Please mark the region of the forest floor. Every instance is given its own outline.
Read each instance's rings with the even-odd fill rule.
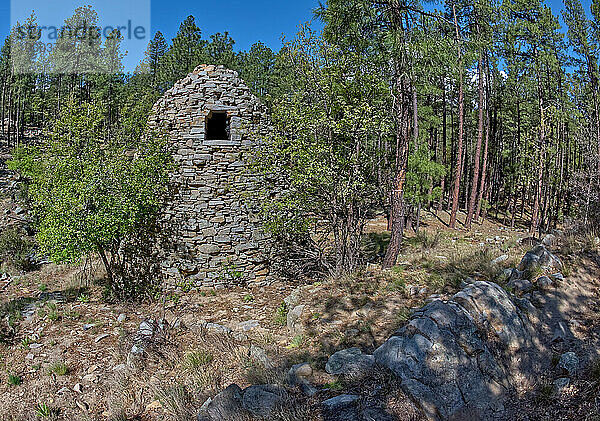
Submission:
[[[396,268],[382,272],[376,264],[369,264],[365,271],[340,279],[326,279],[310,282],[279,282],[260,288],[205,289],[167,292],[159,302],[136,304],[105,301],[98,280],[104,276],[98,262],[72,266],[44,264],[37,270],[24,273],[9,272],[0,279],[0,311],[4,325],[11,325],[0,348],[0,420],[54,419],[75,420],[134,420],[192,419],[204,401],[230,384],[284,383],[291,364],[309,361],[314,371],[313,380],[321,397],[337,395],[346,386],[323,370],[329,354],[355,345],[370,354],[410,317],[411,311],[420,307],[434,294],[447,298],[456,292],[467,277],[496,281],[503,268],[514,267],[528,248],[521,241],[530,236],[523,230],[512,231],[490,220],[468,231],[447,229],[448,213],[424,213],[420,233],[408,233]],[[600,299],[599,292],[600,257],[592,246],[585,251],[564,248],[560,255],[567,265],[565,284],[549,294],[541,308],[547,320],[567,320],[568,333],[566,341],[545,344],[544,352],[548,353],[548,372],[532,384],[524,384],[514,402],[514,419],[598,419],[596,401],[600,379],[600,366],[597,358]],[[141,321],[166,319],[162,341],[134,371],[127,368],[128,354]],[[560,395],[548,387],[557,376],[556,356],[567,350],[576,350],[586,368]],[[380,255],[386,240],[385,221],[381,218],[369,223],[364,247],[373,256]],[[422,419],[414,405],[399,393],[394,404],[400,420]],[[20,218],[17,206],[7,196],[0,204],[0,215],[5,226]],[[286,299],[305,306],[300,318],[288,326]],[[308,408],[287,419],[319,419]],[[553,337],[551,321],[544,336]],[[501,263],[491,262],[502,255],[506,257]]]

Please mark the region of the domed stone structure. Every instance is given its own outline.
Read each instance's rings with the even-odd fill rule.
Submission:
[[[261,136],[268,134],[269,124],[266,109],[250,91],[236,73],[221,66],[201,65],[186,77],[178,82],[154,105],[149,122],[150,127],[166,131],[174,147],[175,170],[172,175],[173,196],[165,203],[163,225],[169,241],[164,248],[163,270],[170,281],[192,283],[198,286],[221,287],[239,283],[264,284],[269,278],[269,237],[263,232],[257,215],[259,204],[254,195],[261,187],[260,180],[248,172],[247,160],[248,152]]]

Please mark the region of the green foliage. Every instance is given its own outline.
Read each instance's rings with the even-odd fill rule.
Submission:
[[[444,166],[430,159],[432,154],[426,144],[422,144],[408,157],[408,171],[406,176],[405,199],[414,205],[420,205],[428,203],[439,198],[441,194],[440,186],[434,187],[446,173]]]
[[[35,407],[35,410],[37,417],[42,418],[53,418],[57,416],[59,412],[57,409],[51,407],[45,403],[37,403]]]
[[[16,150],[10,168],[19,172],[26,178],[26,194],[31,206],[31,212],[37,232],[36,236],[42,252],[58,263],[75,262],[89,253],[99,253],[106,268],[110,287],[118,294],[128,294],[126,272],[132,262],[131,257],[123,252],[122,246],[131,238],[141,232],[151,231],[160,206],[160,199],[166,193],[171,157],[164,141],[155,136],[149,136],[140,141],[133,139],[114,139],[104,129],[102,108],[92,104],[76,104],[72,102],[65,107],[49,132],[47,140],[39,146],[23,147]]]
[[[289,349],[294,349],[299,348],[303,345],[305,341],[305,337],[302,335],[297,335],[292,338],[292,339],[287,347]]]
[[[273,322],[278,325],[285,326],[287,323],[287,318],[288,310],[286,305],[285,302],[282,302],[276,311]]]
[[[210,352],[203,350],[198,350],[193,352],[186,354],[185,359],[185,365],[187,369],[193,372],[197,371],[200,368],[211,363],[213,360],[213,356]]]
[[[32,269],[33,267],[31,256],[34,251],[35,242],[26,235],[23,230],[16,226],[11,226],[4,229],[0,234],[0,257],[4,263],[13,268],[19,270],[25,270]]]
[[[18,375],[11,373],[9,373],[8,378],[8,384],[12,386],[18,386],[22,384],[22,378]]]
[[[64,376],[68,374],[69,373],[69,369],[67,365],[63,362],[56,362],[49,366],[48,370],[48,374],[55,374],[59,376]]]
[[[287,44],[278,57],[278,65],[289,70],[291,77],[285,80],[289,87],[288,93],[274,99],[272,115],[277,131],[265,137],[256,152],[254,169],[268,180],[275,180],[259,199],[263,203],[262,215],[266,229],[286,245],[293,244],[292,250],[298,252],[299,256],[289,260],[306,262],[305,269],[315,262],[334,276],[353,271],[362,261],[360,242],[365,222],[381,201],[381,190],[377,184],[376,166],[380,156],[381,128],[389,125],[388,115],[382,110],[388,105],[389,91],[378,68],[365,56],[347,53],[347,48],[319,37],[309,26],[303,26],[295,39]],[[268,194],[278,182],[290,187],[276,196]]]

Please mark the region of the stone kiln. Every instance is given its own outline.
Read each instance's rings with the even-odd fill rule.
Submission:
[[[151,127],[166,131],[174,147],[175,170],[172,176],[173,195],[165,205],[163,225],[168,238],[164,251],[163,270],[171,282],[191,282],[198,286],[220,287],[239,283],[264,284],[269,276],[268,254],[269,250],[269,238],[262,232],[256,213],[256,203],[249,205],[254,192],[259,192],[261,181],[248,174],[245,156],[258,137],[268,133],[268,119],[265,108],[238,77],[237,73],[221,66],[201,65],[186,77],[175,84],[155,105],[149,121]]]

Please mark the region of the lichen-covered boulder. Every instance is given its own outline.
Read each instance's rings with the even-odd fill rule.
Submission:
[[[240,414],[244,412],[244,409],[242,403],[242,390],[237,384],[231,384],[231,385],[211,399],[209,398],[201,408],[196,421],[212,421],[221,420],[226,421],[239,419]]]
[[[513,303],[508,293],[494,283],[478,281],[468,286],[447,301],[435,300],[416,312],[411,321],[374,352],[376,362],[388,368],[401,379],[404,391],[418,403],[430,419],[462,419],[466,416],[476,419],[494,419],[501,416],[504,410],[503,399],[511,388],[508,371],[499,355],[502,350],[513,352],[531,345],[531,331],[528,322]]]
[[[547,250],[545,246],[540,244],[536,246],[531,250],[527,252],[521,260],[518,266],[518,270],[526,272],[532,272],[537,267],[544,269],[548,269],[553,268],[560,269],[563,267],[561,260],[552,253]]]
[[[330,374],[336,375],[359,376],[366,374],[372,367],[375,361],[372,355],[363,354],[361,350],[355,347],[355,348],[344,349],[333,354],[328,360],[325,367],[326,371]]]

